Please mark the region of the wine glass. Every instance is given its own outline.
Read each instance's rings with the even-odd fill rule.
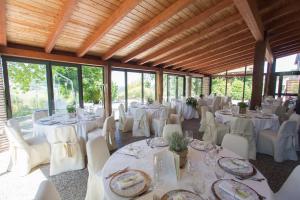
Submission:
[[[189,130],[186,130],[185,132],[185,136],[188,140],[190,144],[193,140],[193,131]]]

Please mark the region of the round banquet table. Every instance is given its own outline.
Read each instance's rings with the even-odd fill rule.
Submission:
[[[277,117],[274,113],[270,118],[264,118],[259,114],[254,111],[250,112],[247,112],[247,114],[251,119],[253,123],[255,129],[256,139],[260,131],[268,129],[270,129],[276,132],[278,131],[280,124],[279,126],[279,122],[278,115]],[[231,114],[223,114],[222,111],[218,110],[220,111],[216,111],[215,114],[217,121],[218,121],[225,124],[225,123],[229,123],[238,117]]]
[[[179,108],[180,106],[182,109],[182,114],[185,120],[186,119],[195,119],[193,118],[198,119],[199,117],[199,115],[197,110],[191,106],[186,104],[186,103],[179,100],[178,99],[175,103],[176,111],[178,114]]]
[[[111,179],[106,179],[107,176],[121,169],[128,167],[131,169],[136,169],[141,170],[148,174],[153,182],[153,155],[157,152],[167,149],[169,147],[160,147],[152,148],[147,145],[145,140],[140,140],[142,141],[135,142],[126,146],[114,153],[110,157],[105,164],[101,172],[102,173],[97,176],[101,176],[102,183],[104,187],[104,194],[106,199],[113,200],[119,200],[126,199],[119,196],[113,193],[110,188],[109,184]],[[204,192],[203,197],[213,197],[213,194],[211,190],[211,186],[217,179],[212,168],[206,165],[204,161],[207,153],[203,151],[199,151],[189,147],[188,159],[191,161],[193,167],[199,171],[202,176],[198,178],[204,178],[206,187]],[[175,183],[171,183],[169,182],[160,186],[158,191],[157,189],[154,193],[160,197],[167,192],[174,189],[184,189],[188,190],[193,191],[190,183],[193,178],[196,178],[190,176],[186,169],[181,169],[180,175],[180,179]],[[245,184],[249,186],[262,196],[266,197],[266,199],[273,199],[273,193],[269,187],[266,180],[260,182],[249,180],[236,180]],[[117,152],[122,151],[123,148],[127,148],[130,147],[140,147],[141,151],[139,154],[139,160],[132,156],[124,155]],[[217,156],[218,158],[225,157],[232,157],[239,158],[239,156],[232,152],[226,149],[222,149]],[[153,200],[153,191],[152,191],[135,199],[146,200]],[[224,178],[229,179],[234,179],[234,176],[225,172]],[[257,177],[262,178],[263,176],[257,169],[257,174],[254,176]]]
[[[73,118],[71,119],[76,119],[76,123],[64,123],[64,121],[68,120],[68,116],[66,115],[62,115],[64,116],[42,118],[33,123],[33,131],[36,136],[45,136],[47,139],[50,134],[52,134],[56,127],[64,125],[71,125],[75,127],[76,133],[78,137],[79,138],[84,139],[86,142],[87,138],[87,133],[97,128],[98,128],[99,120],[101,120],[101,117],[94,117],[89,119],[87,118],[81,119]],[[55,121],[57,123],[51,124],[45,124],[41,121],[45,119],[47,119]]]

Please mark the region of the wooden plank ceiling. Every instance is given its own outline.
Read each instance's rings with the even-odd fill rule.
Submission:
[[[2,0],[0,4],[0,45],[7,46],[18,44],[43,48],[48,53],[57,50],[74,53],[79,57],[90,55],[97,56],[103,60],[115,59],[125,63],[135,63],[148,66],[160,66],[164,68],[196,73],[213,74],[229,69],[241,67],[253,63],[255,41],[262,40],[268,35],[266,59],[271,62],[274,57],[279,57],[299,52],[300,48],[300,26],[299,19],[300,5],[299,0],[168,0],[49,0],[45,1],[37,0]]]

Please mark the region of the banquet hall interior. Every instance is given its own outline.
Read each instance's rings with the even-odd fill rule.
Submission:
[[[0,0],[0,200],[28,200],[103,200],[222,200],[300,200],[300,169],[300,75],[300,0]]]

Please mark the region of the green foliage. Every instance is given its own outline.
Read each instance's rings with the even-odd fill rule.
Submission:
[[[196,99],[192,97],[188,97],[186,100],[186,104],[192,106],[194,108],[198,107],[197,106],[197,100]]]
[[[170,135],[167,139],[169,144],[169,148],[171,151],[180,152],[186,150],[189,142],[187,138],[186,138],[182,135],[177,132],[174,132],[174,133]]]
[[[244,102],[239,102],[238,105],[240,108],[247,108],[249,106]]]
[[[153,102],[154,102],[152,98],[148,97],[150,98],[147,98],[147,103],[149,104],[153,104]]]
[[[95,104],[98,104],[103,98],[103,69],[98,67],[93,67],[85,66],[82,68],[83,80],[83,96],[84,102],[91,102]]]
[[[67,108],[66,108],[68,113],[75,113],[76,111],[76,109],[75,104],[71,104],[73,105],[68,105]]]
[[[225,96],[226,81],[225,78],[221,77],[215,77],[217,78],[213,78],[212,81],[212,93],[216,93],[217,95],[221,95]]]
[[[202,80],[199,78],[192,78],[192,88],[191,86],[192,91],[191,92],[192,96],[200,96],[198,95],[202,94]]]

